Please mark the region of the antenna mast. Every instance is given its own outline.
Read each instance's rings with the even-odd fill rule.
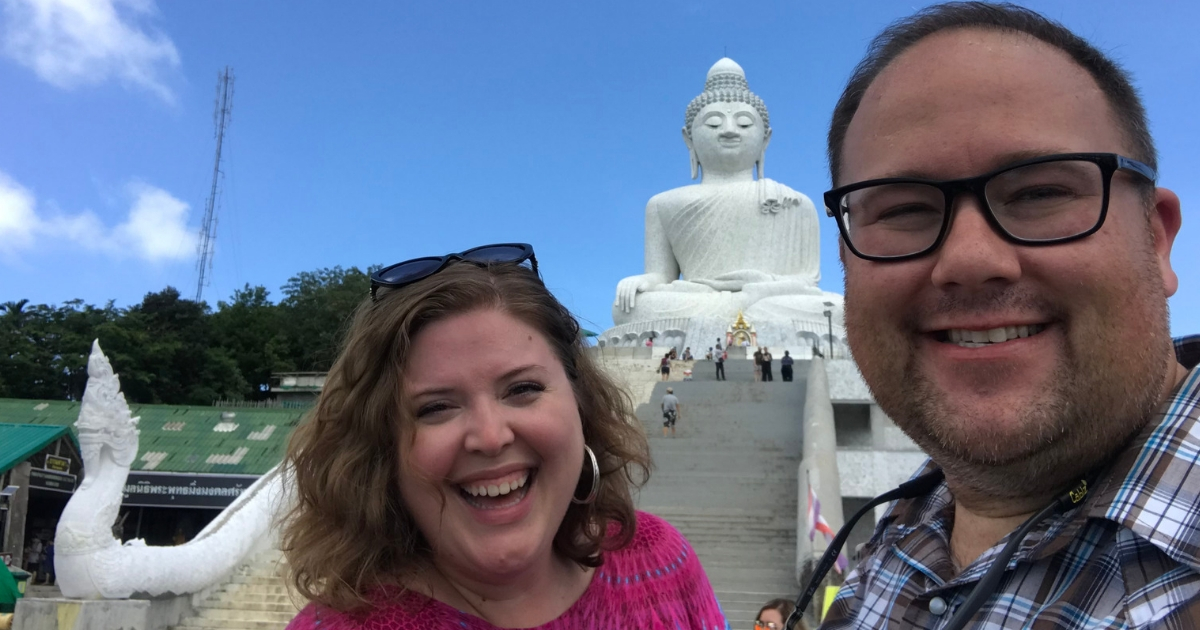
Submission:
[[[210,193],[206,201],[205,212],[199,236],[198,251],[198,277],[195,301],[200,302],[206,282],[206,274],[211,271],[217,222],[215,212],[217,200],[223,138],[228,125],[231,121],[234,76],[230,67],[226,66],[218,76],[216,92],[214,115],[216,146],[212,181]]]

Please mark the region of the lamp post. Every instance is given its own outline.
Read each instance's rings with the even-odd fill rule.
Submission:
[[[828,326],[829,353],[830,351],[829,357],[831,361],[834,358],[832,340],[832,309],[834,305],[832,302],[827,301],[822,304],[827,308],[823,313],[827,318]]]

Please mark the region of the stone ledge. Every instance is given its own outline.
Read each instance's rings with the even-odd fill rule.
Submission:
[[[193,612],[190,595],[155,599],[99,600],[84,600],[61,598],[24,598],[17,601],[15,610],[13,630],[165,630]]]

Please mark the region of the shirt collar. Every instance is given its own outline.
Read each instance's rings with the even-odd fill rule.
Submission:
[[[1103,477],[1087,510],[1087,516],[1112,521],[1150,542],[1174,560],[1200,571],[1200,366],[1200,335],[1175,339],[1176,358],[1189,372],[1168,398],[1157,408],[1151,421],[1116,459],[1109,473]]]

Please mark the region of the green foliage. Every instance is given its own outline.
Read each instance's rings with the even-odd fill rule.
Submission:
[[[284,285],[282,302],[273,304],[265,287],[245,285],[225,301],[219,301],[214,313],[207,304],[185,299],[172,287],[145,296],[142,303],[119,310],[111,302],[99,308],[74,299],[59,306],[32,305],[26,300],[0,303],[0,397],[80,400],[87,380],[86,363],[93,339],[98,339],[120,377],[125,395],[131,402],[207,405],[218,399],[259,400],[266,398],[270,375],[278,371],[327,371],[336,356],[340,340],[356,306],[368,295],[369,271],[336,267],[298,274]]]
[[[355,309],[369,294],[369,273],[352,266],[349,270],[337,266],[299,274],[291,278],[282,289],[285,296],[280,305],[284,313],[284,329],[288,342],[290,356],[295,358],[296,369],[302,371],[327,371],[337,356],[338,347]]]

